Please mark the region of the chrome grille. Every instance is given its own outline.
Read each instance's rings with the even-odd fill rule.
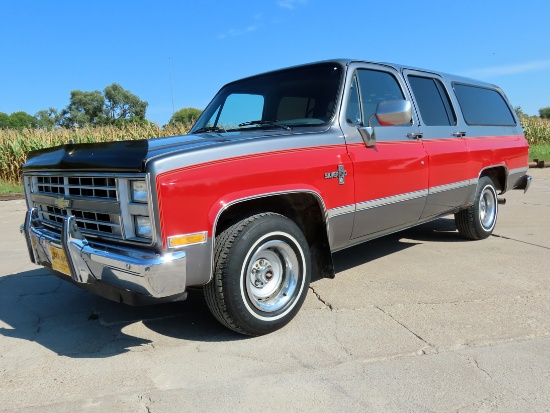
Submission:
[[[113,200],[117,200],[117,196],[116,179],[112,177],[75,177],[53,176],[36,176],[35,189],[36,193],[68,195],[72,197],[82,197],[97,198]]]
[[[51,229],[58,230],[60,229],[64,218],[69,215],[74,215],[76,219],[76,223],[82,232],[95,235],[105,235],[117,238],[122,238],[121,222],[119,214],[112,214],[74,209],[61,209],[54,206],[35,204],[39,211],[39,216],[43,225]]]
[[[99,239],[103,242],[109,239],[115,242],[149,244],[154,242],[153,238],[141,237],[136,233],[135,216],[152,216],[150,203],[133,202],[131,193],[132,181],[146,181],[146,174],[122,174],[118,175],[95,173],[83,174],[55,172],[51,173],[32,173],[24,174],[24,180],[31,206],[37,209],[39,219],[44,227],[52,231],[60,233],[63,222],[67,216],[74,216],[77,225],[86,237]]]

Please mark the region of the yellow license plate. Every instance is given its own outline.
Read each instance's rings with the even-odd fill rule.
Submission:
[[[71,274],[67,258],[66,257],[65,252],[61,249],[50,245],[50,251],[52,259],[52,266],[53,270],[55,270],[70,276]]]

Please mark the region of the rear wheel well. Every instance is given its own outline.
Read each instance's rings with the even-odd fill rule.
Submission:
[[[311,252],[312,268],[312,280],[328,277],[334,277],[334,271],[325,222],[325,212],[318,198],[312,194],[306,193],[293,193],[289,194],[272,195],[245,200],[230,205],[218,218],[215,229],[215,235],[219,234],[232,225],[241,220],[256,214],[266,212],[273,212],[284,216],[295,222],[301,230],[306,238]]]
[[[496,166],[498,167],[493,167],[486,169],[482,171],[479,177],[480,179],[485,176],[489,177],[493,182],[495,187],[502,195],[506,190],[506,176],[507,178],[506,169],[504,166]]]

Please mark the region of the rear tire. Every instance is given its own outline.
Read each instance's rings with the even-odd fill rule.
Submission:
[[[498,203],[496,190],[493,181],[488,177],[483,177],[479,180],[473,205],[470,207],[455,214],[455,220],[456,226],[460,234],[466,238],[476,240],[485,239],[491,235],[496,224],[498,213]]]
[[[273,213],[262,213],[244,219],[225,230],[216,237],[214,256],[214,274],[212,280],[203,288],[206,301],[212,313],[222,324],[239,333],[256,336],[272,332],[286,325],[298,312],[307,294],[310,278],[310,255],[307,241],[298,226],[291,220],[281,215]]]

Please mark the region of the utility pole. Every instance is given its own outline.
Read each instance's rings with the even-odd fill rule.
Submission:
[[[172,75],[172,71],[171,58],[169,58],[169,64],[170,82],[171,95],[172,103],[172,117],[174,114],[174,96],[173,92]]]

